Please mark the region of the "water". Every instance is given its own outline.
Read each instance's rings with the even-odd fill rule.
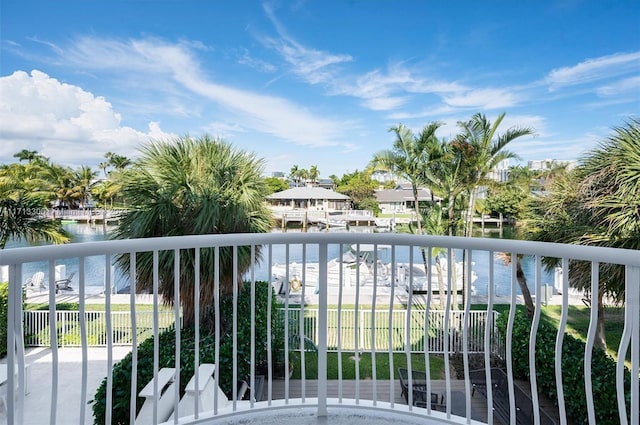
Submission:
[[[474,264],[473,269],[477,276],[474,285],[477,295],[486,295],[488,291],[489,277],[489,263],[493,261],[494,271],[494,292],[496,296],[507,296],[511,294],[511,267],[495,255],[491,260],[487,251],[472,251],[471,256]],[[130,286],[129,279],[111,265],[114,281],[113,285],[105,283],[105,256],[86,257],[85,269],[87,289],[87,293],[99,293],[107,288],[117,291]],[[72,243],[106,240],[113,226],[77,223],[62,225],[73,236]],[[23,265],[23,281],[39,271],[45,272],[45,283],[48,283],[48,262],[36,262]],[[535,271],[534,258],[524,257],[521,262],[530,290],[534,293]],[[72,286],[77,288],[79,263],[77,258],[56,260],[56,265],[64,265],[66,269],[65,275],[75,272]],[[256,280],[269,280],[267,261],[269,257],[269,249],[263,249],[263,261],[256,267]],[[283,264],[287,262],[287,254],[284,245],[273,246],[272,262]],[[290,245],[288,262],[303,263],[302,245]],[[499,238],[512,238],[515,234],[511,228],[505,228],[502,234],[496,231],[486,232],[477,236]],[[395,253],[397,262],[409,262],[411,257],[408,248],[398,248]],[[318,248],[313,246],[308,246],[306,252],[306,262],[318,262]],[[541,279],[543,284],[554,284],[554,272],[548,272],[543,269]],[[330,245],[328,255],[329,259],[338,257],[341,253],[339,245]],[[380,261],[387,262],[391,260],[390,250],[382,250],[378,253]],[[29,245],[24,241],[9,241],[7,249]],[[422,260],[420,250],[416,247],[413,251],[413,261],[419,264]],[[362,232],[374,232],[372,227],[352,227],[349,231]],[[457,262],[462,260],[462,252],[458,250],[455,254]],[[516,292],[520,294],[519,285],[515,284]],[[309,232],[318,231],[315,227],[310,227]],[[286,232],[296,232],[302,230],[290,229]],[[273,232],[281,232],[279,228]]]

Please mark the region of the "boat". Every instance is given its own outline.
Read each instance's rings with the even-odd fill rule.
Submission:
[[[344,228],[344,229],[348,228],[348,223],[346,220],[342,219],[333,219],[319,218],[317,224],[318,228]]]
[[[389,288],[393,286],[399,291],[418,293],[427,293],[430,288],[433,293],[438,293],[440,289],[438,274],[434,263],[429,276],[424,264],[418,263],[396,262],[394,271],[394,265],[382,259],[389,256],[384,254],[392,247],[385,245],[373,245],[361,244],[352,246],[339,257],[329,260],[327,264],[327,284],[330,289],[339,287],[348,288],[373,288],[374,284],[378,288]],[[288,267],[284,264],[274,264],[271,269],[272,279],[277,292],[281,295],[287,294],[287,281],[289,288],[289,293],[300,293],[304,284],[307,294],[318,293],[319,269],[319,264],[315,262],[297,263],[292,261]],[[462,277],[463,263],[459,261],[456,265],[456,282],[452,292],[460,293],[463,289],[463,281]],[[443,273],[445,289],[445,293],[451,291],[447,284],[448,269],[448,262],[443,258],[439,259]],[[473,271],[470,279],[472,293],[476,291],[472,285],[477,279],[477,275]]]

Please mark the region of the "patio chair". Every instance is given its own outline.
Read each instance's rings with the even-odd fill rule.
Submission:
[[[173,412],[175,396],[177,389],[175,382],[175,368],[163,368],[159,370],[158,375],[149,382],[139,393],[139,397],[144,397],[145,399],[141,409],[135,419],[135,425],[149,425],[153,424],[154,395],[154,381],[157,381],[157,385],[159,393],[159,397],[157,403],[157,418],[158,422],[165,422]]]
[[[44,284],[44,272],[35,272],[33,276],[29,278],[25,281],[24,288],[31,291],[35,291],[37,290],[41,292],[48,289]]]
[[[435,410],[444,411],[446,407],[444,396],[433,392],[427,397],[426,373],[421,371],[416,371],[414,370],[411,372],[413,393],[412,404],[417,407],[427,408],[427,402],[430,402],[431,408]],[[408,370],[404,368],[398,368],[398,372],[401,388],[401,394],[407,403],[409,405],[409,387],[408,389],[409,379]]]
[[[75,275],[75,271],[74,271],[65,278],[63,279],[57,280],[55,281],[56,287],[56,291],[63,290],[73,290],[73,289],[70,285],[71,281]]]
[[[218,387],[213,379],[213,374],[215,370],[215,364],[204,363],[199,366],[198,372],[198,386],[196,389],[195,380],[195,374],[189,381],[185,389],[185,393],[178,405],[177,416],[181,417],[194,415],[194,403],[196,398],[198,398],[198,412],[214,411],[214,401],[217,397],[218,409],[226,407],[229,400],[222,390]],[[168,419],[169,422],[173,421],[176,412],[174,411]]]

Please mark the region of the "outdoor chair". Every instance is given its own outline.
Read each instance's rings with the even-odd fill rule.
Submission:
[[[135,425],[149,425],[153,424],[154,397],[154,381],[157,381],[159,396],[157,403],[157,418],[158,422],[163,422],[167,420],[173,411],[175,396],[177,389],[175,382],[175,368],[163,368],[159,370],[158,375],[149,382],[139,393],[139,397],[144,397],[145,399],[141,409],[135,419]]]
[[[191,378],[186,387],[185,392],[178,405],[178,412],[173,412],[168,420],[171,424],[175,415],[179,417],[190,416],[195,414],[194,408],[195,400],[198,397],[198,412],[214,411],[214,400],[217,399],[217,408],[221,409],[227,406],[229,400],[223,391],[216,384],[213,378],[215,370],[215,365],[206,363],[200,365],[197,372],[198,376],[198,386],[196,389],[195,379],[195,375]]]
[[[44,272],[35,272],[33,276],[29,278],[25,281],[24,288],[31,291],[35,291],[37,290],[41,292],[47,289],[44,283]]]
[[[412,371],[412,386],[413,392],[412,404],[417,407],[427,408],[427,403],[430,403],[432,409],[440,411],[446,411],[446,406],[444,396],[433,392],[427,397],[426,373],[421,371]],[[409,379],[408,370],[404,368],[398,368],[398,372],[401,388],[401,393],[408,405],[409,403]]]
[[[73,290],[73,289],[70,285],[71,281],[75,275],[75,271],[74,271],[65,278],[63,279],[57,280],[55,281],[56,287],[56,291],[63,290]]]

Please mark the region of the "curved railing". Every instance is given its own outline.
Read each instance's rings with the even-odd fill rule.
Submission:
[[[201,285],[200,258],[211,247],[215,270],[219,270],[220,256],[227,248],[236,266],[241,247],[247,247],[254,258],[244,276],[234,270],[232,282],[245,281],[251,289],[251,310],[247,313],[238,311],[238,284],[233,285],[231,328],[236,331],[241,321],[251,321],[250,376],[238,376],[238,332],[232,332],[232,387],[228,404],[215,397],[210,411],[203,411],[197,396],[191,409],[196,412],[191,419],[195,423],[208,418],[300,406],[312,407],[320,417],[335,407],[357,407],[454,423],[493,422],[497,399],[505,397],[506,416],[515,424],[519,391],[514,378],[513,340],[516,306],[519,301],[517,286],[517,259],[523,255],[529,257],[533,279],[528,283],[535,298],[535,313],[531,332],[529,368],[533,423],[542,423],[548,412],[541,414],[534,350],[544,296],[548,296],[542,258],[559,258],[561,282],[560,317],[556,339],[555,376],[558,387],[558,411],[552,414],[566,424],[567,412],[563,390],[562,349],[569,311],[569,277],[571,261],[591,262],[591,305],[597,305],[600,264],[620,264],[625,270],[624,328],[616,361],[616,396],[620,423],[639,424],[640,401],[640,256],[637,251],[522,241],[390,234],[326,233],[270,233],[189,236],[101,242],[0,250],[0,265],[9,265],[7,393],[17,395],[6,399],[8,423],[29,422],[31,399],[18,389],[28,384],[23,343],[22,285],[29,263],[44,261],[47,286],[55,288],[54,268],[63,259],[74,259],[78,265],[77,289],[80,315],[85,314],[87,282],[85,267],[88,257],[103,257],[106,288],[111,288],[116,275],[111,268],[115,255],[128,254],[133,268],[142,252],[153,252],[153,334],[159,334],[160,281],[158,275],[160,252],[173,252],[175,271],[174,278],[179,282],[181,250],[195,250],[194,307],[199,318]],[[72,405],[63,404],[68,376],[60,373],[61,352],[56,336],[55,291],[48,291],[51,368],[47,382],[50,404],[40,405],[37,414],[46,415],[45,422],[87,423],[88,419],[87,401],[91,400],[86,322],[80,322],[81,358],[77,373],[81,375]],[[284,274],[275,285],[282,295],[283,330],[267,327],[267,351],[261,353],[256,343],[255,282],[262,279],[272,281],[274,265],[284,263]],[[592,308],[584,353],[587,408],[586,417],[595,424],[591,363],[598,311]],[[138,408],[136,317],[139,308],[134,293],[128,297],[131,324],[133,369],[129,398],[132,403],[128,419],[134,423]],[[453,353],[450,344],[443,344],[444,377],[429,375],[433,352],[425,342],[431,333],[462,340],[462,353]],[[300,356],[301,379],[293,381],[286,373],[281,381],[274,379],[274,334],[283,333],[285,371],[294,356]],[[111,312],[118,296],[106,291],[101,299],[104,304],[107,364],[115,364]],[[408,374],[403,392],[406,400],[418,400],[423,393],[437,395],[435,404],[427,400],[423,407],[401,403],[398,368],[426,370],[424,379]],[[401,262],[411,279],[422,271],[432,288],[418,295],[408,286],[398,286],[397,274]],[[504,353],[497,349],[493,308],[505,301],[508,305]],[[506,396],[493,391],[491,363],[496,355],[506,361]],[[445,292],[434,293],[438,282],[436,256],[462,262],[463,277],[457,276],[456,267],[447,267],[443,280]],[[104,423],[113,423],[113,407],[122,400],[112,400],[113,376],[111,367],[105,369],[107,390]],[[305,310],[314,304],[314,354],[296,344],[308,336]],[[163,390],[157,382],[151,386],[150,420],[161,423],[159,400]],[[259,362],[264,353],[267,362],[264,398],[254,402]],[[477,387],[484,387],[471,372],[479,366],[471,353],[480,351],[487,399],[472,394]],[[385,359],[384,370],[372,361],[371,379],[363,378],[359,361],[367,356]],[[214,322],[219,332],[220,316],[220,274],[214,273]],[[486,312],[482,323],[471,324],[472,301],[484,296],[481,309]],[[238,382],[246,378],[251,398],[246,403],[237,398]],[[344,354],[353,357],[355,379],[345,379]],[[305,378],[310,357],[317,358],[317,379]],[[154,339],[153,374],[160,372],[158,338]],[[176,359],[185,348],[199,350],[200,340],[196,338],[195,347],[180,347],[178,331],[174,350]],[[462,365],[455,365],[463,380],[453,380],[452,354],[461,359]],[[327,370],[329,351],[336,351],[337,372]],[[402,348],[392,331],[404,319]],[[218,331],[213,343],[216,364],[220,364],[220,339]],[[443,319],[436,322],[431,314],[443,301]],[[495,254],[506,252],[512,263],[504,267]],[[170,401],[174,412],[181,402],[178,392]],[[267,316],[275,315],[277,308],[269,298]],[[340,255],[349,248],[356,252],[349,260]],[[461,294],[454,291],[460,278],[464,282]],[[181,310],[174,308],[175,323],[180,323]],[[302,282],[298,293],[293,286],[294,277]],[[416,342],[416,329],[422,332],[422,345]],[[473,283],[467,280],[476,273],[483,276]],[[403,358],[402,365],[396,364],[398,350]],[[384,274],[386,283],[373,284]],[[213,374],[213,384],[218,385],[218,373]],[[454,395],[463,394],[454,407]],[[262,261],[254,260],[260,248]],[[181,294],[176,286],[174,295],[178,300]],[[399,310],[404,313],[399,320],[394,314]],[[195,321],[196,335],[201,323]],[[368,313],[349,315],[348,311]]]

